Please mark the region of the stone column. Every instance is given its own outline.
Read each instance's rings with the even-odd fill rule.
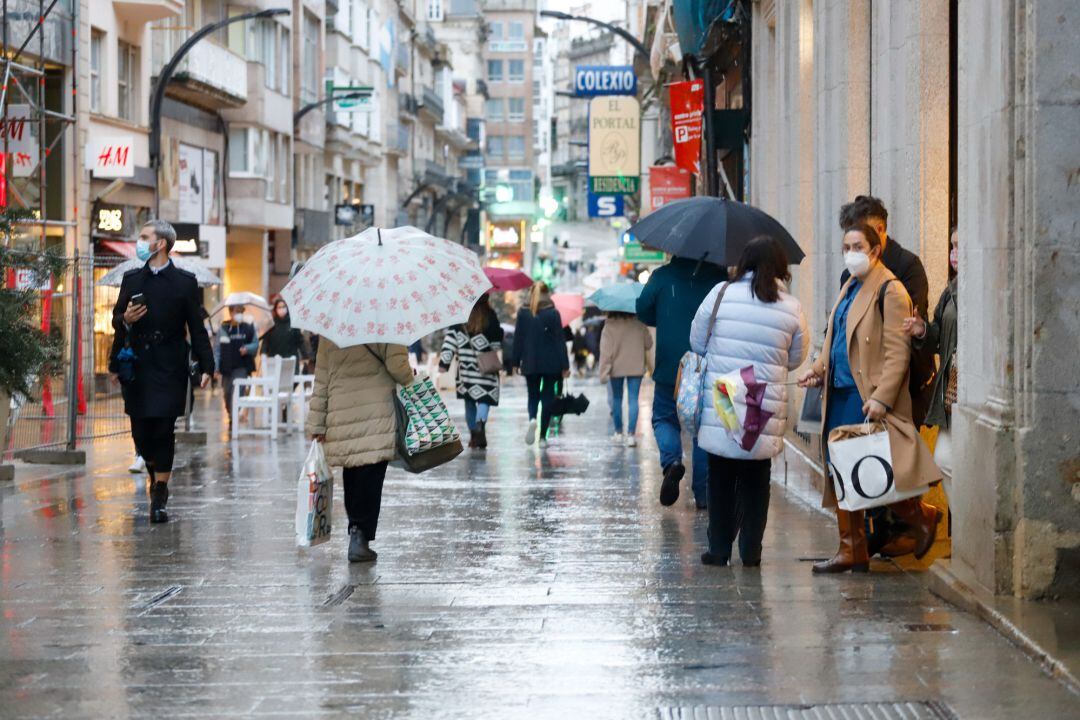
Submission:
[[[960,403],[954,412],[955,474],[954,568],[991,591],[1031,598],[1047,595],[1080,595],[1080,367],[1077,363],[1080,332],[1080,147],[1075,130],[1080,124],[1076,68],[1080,66],[1080,10],[1072,0],[988,0],[959,4],[959,116],[960,338]]]

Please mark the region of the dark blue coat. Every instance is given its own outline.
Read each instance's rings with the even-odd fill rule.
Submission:
[[[517,318],[513,346],[513,365],[526,375],[560,375],[570,367],[566,344],[567,339],[563,330],[560,315],[553,305],[549,303],[540,305],[538,314],[534,317],[529,309],[522,307]]]
[[[202,320],[196,276],[171,264],[155,275],[147,266],[125,273],[113,312],[114,339],[110,359],[110,371],[117,372],[116,356],[127,342],[137,355],[134,381],[122,388],[126,414],[132,417],[176,418],[184,414],[187,388],[189,347],[199,365],[200,373],[213,374],[215,366],[210,341]],[[124,325],[123,316],[133,295],[141,292],[146,300],[147,314],[129,329]]]
[[[669,385],[675,384],[680,360],[690,348],[690,327],[698,308],[715,285],[728,280],[726,270],[712,264],[674,257],[668,264],[659,268],[653,273],[637,301],[637,315],[642,322],[657,329],[654,382]]]

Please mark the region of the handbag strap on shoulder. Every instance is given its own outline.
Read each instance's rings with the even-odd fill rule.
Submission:
[[[710,320],[705,341],[706,352],[712,335],[718,313],[719,308],[726,292],[731,282],[725,282],[717,296],[710,316]]]

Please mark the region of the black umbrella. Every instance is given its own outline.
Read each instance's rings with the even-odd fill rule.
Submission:
[[[723,266],[736,265],[744,248],[753,238],[763,235],[771,236],[780,242],[787,254],[790,264],[799,264],[805,254],[788,232],[778,221],[760,209],[744,203],[720,198],[699,196],[667,203],[631,227],[628,232],[644,246],[664,251],[679,257],[708,262]]]

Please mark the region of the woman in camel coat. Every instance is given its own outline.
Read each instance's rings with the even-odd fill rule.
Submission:
[[[844,236],[845,263],[853,276],[844,284],[831,313],[823,351],[812,367],[799,378],[803,387],[824,385],[823,400],[822,452],[827,463],[827,437],[835,426],[861,423],[865,417],[885,421],[889,436],[895,482],[898,490],[915,490],[939,481],[942,477],[912,420],[912,405],[908,385],[910,340],[903,330],[904,319],[913,315],[909,295],[894,275],[880,262],[881,241],[875,230],[865,224],[847,230]],[[831,482],[826,481],[823,506],[836,508],[841,547],[834,558],[814,566],[816,574],[868,570],[869,561],[863,513],[839,510]],[[888,506],[914,529],[916,537],[916,556],[922,558],[933,544],[939,511],[916,498]]]
[[[414,381],[406,347],[392,344],[364,345],[341,348],[323,337],[318,346],[315,378],[307,423],[314,438],[323,443],[328,464],[343,467],[344,500],[349,521],[350,542],[348,556],[351,562],[375,561],[377,554],[367,546],[375,537],[381,505],[382,488],[388,464],[396,455],[396,423],[394,395],[397,385],[408,385]]]

